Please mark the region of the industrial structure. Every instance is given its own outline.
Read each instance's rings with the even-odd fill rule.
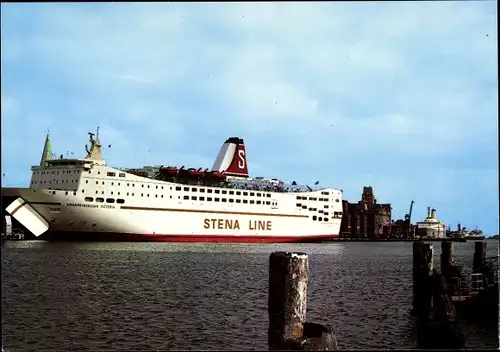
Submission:
[[[436,216],[436,209],[428,207],[428,214],[424,221],[417,222],[417,234],[420,238],[439,239],[446,239],[446,229],[445,224],[438,220]]]
[[[343,201],[343,214],[340,233],[342,237],[355,237],[376,238],[389,237],[391,230],[391,223],[392,209],[390,204],[379,204],[376,200],[371,186],[364,186],[361,200],[356,203],[350,203],[347,201]]]

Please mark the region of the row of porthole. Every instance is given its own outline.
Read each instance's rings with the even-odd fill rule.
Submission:
[[[104,200],[104,198],[97,197],[99,198],[95,198],[95,202],[102,203],[105,201],[107,203],[115,203],[115,199],[113,198],[106,198],[106,200]],[[84,200],[88,202],[94,202],[94,198],[92,197],[85,197]],[[120,204],[124,204],[126,200],[122,199],[116,199],[116,203]]]
[[[204,200],[208,201],[221,202],[238,203],[249,204],[254,204],[261,205],[259,204],[271,205],[271,202],[269,201],[254,200],[250,199],[251,200],[244,199],[220,198],[214,197],[216,198],[209,197],[199,196],[192,196],[191,195],[191,200],[206,201]],[[184,196],[183,199],[185,200],[189,200],[190,198],[189,196]],[[272,202],[273,206],[278,204],[276,202]]]
[[[207,197],[203,197],[191,196],[191,198],[188,196],[183,196],[183,200],[190,200],[207,201],[222,202],[237,203],[250,204],[254,204],[261,205],[259,204],[271,205],[275,206],[278,202],[262,201],[258,200],[236,199],[217,198]],[[93,201],[93,197],[86,197],[85,200],[91,202]],[[105,202],[113,202],[111,201],[107,201],[113,198],[108,198]],[[141,197],[145,197],[143,193],[141,193]],[[146,198],[150,196],[149,194],[146,194]],[[158,195],[156,193],[155,198],[158,198]],[[132,196],[136,195],[133,192],[131,195]],[[163,194],[159,196],[163,199]],[[129,192],[125,195],[129,196]],[[104,199],[102,198],[95,198],[98,199]],[[118,200],[117,203],[121,203]],[[98,191],[95,192],[98,194]],[[104,191],[101,192],[104,194]],[[120,192],[117,193],[120,195]],[[172,196],[169,197],[172,199]],[[177,197],[180,199],[180,196]]]
[[[322,221],[326,222],[330,219],[326,218],[318,217],[315,215],[313,217],[312,215],[312,220],[317,221]]]
[[[71,174],[71,171],[73,171],[73,173],[80,173],[80,170],[76,169],[77,170],[63,170],[45,171],[39,171],[35,172],[35,175],[52,175],[61,173],[62,174]]]
[[[164,189],[164,187],[162,186],[156,186],[156,189]],[[101,184],[104,185],[105,185],[105,181],[101,181]],[[129,187],[130,187],[130,183],[127,183],[126,186]],[[96,185],[99,185],[99,181],[96,181]],[[120,186],[121,184],[121,182],[118,182],[117,185]],[[89,182],[89,180],[86,180],[86,184],[90,183]],[[135,187],[135,185],[136,184],[132,183],[132,187]],[[144,188],[144,184],[143,185],[142,183],[141,188]],[[150,184],[149,186],[148,184],[146,188],[150,188]],[[112,187],[114,184],[114,182],[111,182]],[[172,190],[172,187],[170,187],[170,190]]]
[[[65,183],[69,183],[69,180],[54,180],[56,181],[52,182],[52,180],[48,180],[48,183],[51,184],[53,184],[51,183],[57,184],[61,181],[61,184]],[[47,180],[40,180],[39,182],[36,180],[32,181],[32,184],[47,184]],[[71,184],[72,183],[78,182],[78,180],[71,180]]]

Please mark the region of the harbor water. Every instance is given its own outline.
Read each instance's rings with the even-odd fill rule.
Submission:
[[[4,351],[75,350],[250,350],[267,350],[267,298],[269,254],[274,251],[300,251],[309,254],[310,275],[307,321],[331,325],[335,331],[340,349],[413,349],[416,345],[414,321],[410,314],[412,295],[412,242],[341,242],[322,244],[291,244],[269,245],[222,244],[128,243],[51,243],[40,241],[5,242],[2,248],[2,337]],[[497,326],[462,323],[468,348],[481,349],[499,348]],[[474,242],[454,243],[456,263],[469,270],[472,266]],[[498,241],[487,241],[488,256],[498,256]],[[439,267],[440,243],[435,241],[434,265]]]

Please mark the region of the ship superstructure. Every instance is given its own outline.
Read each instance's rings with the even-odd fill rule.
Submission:
[[[420,222],[417,222],[417,233],[421,238],[438,239],[446,239],[446,228],[445,224],[440,221],[436,218],[436,209],[432,209],[428,206],[428,214],[424,221]]]
[[[90,148],[86,147],[87,155],[83,158],[52,158],[48,137],[40,165],[32,167],[32,176],[29,188],[2,188],[2,194],[17,197],[5,210],[36,236],[49,239],[136,240],[207,242],[285,242],[308,241],[338,237],[342,213],[342,191],[334,188],[314,189],[293,183],[289,184],[277,179],[251,178],[248,172],[247,157],[244,141],[237,137],[228,138],[223,144],[212,169],[191,168],[168,166],[149,166],[133,169],[115,168],[108,166],[102,155],[101,145],[98,134],[89,133]]]

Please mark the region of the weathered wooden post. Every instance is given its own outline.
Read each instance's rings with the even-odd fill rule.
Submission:
[[[473,258],[473,273],[477,273],[481,272],[485,265],[486,259],[486,242],[480,241],[476,241],[475,244],[475,250]]]
[[[447,240],[443,240],[441,243],[441,274],[445,276],[448,280],[448,276],[449,268],[452,264],[453,266],[454,260],[453,245],[451,241]]]
[[[428,315],[431,296],[429,285],[429,278],[433,269],[433,244],[426,244],[420,241],[416,241],[413,245],[413,307],[412,314],[416,316],[420,316],[424,317]]]
[[[285,341],[291,338],[299,338],[303,336],[303,329],[306,318],[307,302],[308,274],[308,256],[304,253],[275,252],[270,255],[268,310],[269,316],[268,345],[271,350],[283,348]]]
[[[336,341],[331,327],[306,322],[308,277],[308,257],[306,253],[275,252],[270,255],[268,309],[269,318],[268,341],[269,350],[337,350]]]
[[[422,349],[460,349],[465,347],[465,337],[458,324],[457,321],[455,308],[449,295],[445,276],[439,273],[433,268],[433,272],[428,281],[429,287],[432,297],[432,306],[429,300],[429,307],[432,313],[427,316],[419,318],[418,325],[418,343],[417,348]]]

